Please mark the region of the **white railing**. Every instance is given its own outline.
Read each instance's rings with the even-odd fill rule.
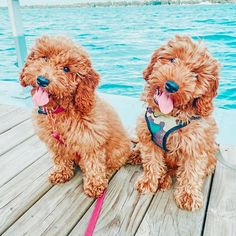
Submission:
[[[20,7],[19,0],[8,0],[7,3],[8,3],[8,7],[10,19],[12,27],[13,36],[15,41],[18,66],[19,70],[20,69],[23,67],[27,53],[27,51],[25,39],[24,32],[21,15],[20,11]]]

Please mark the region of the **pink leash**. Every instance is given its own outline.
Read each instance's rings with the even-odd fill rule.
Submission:
[[[91,216],[91,217],[87,226],[84,236],[92,236],[97,222],[99,217],[102,206],[104,201],[106,190],[104,190],[104,192],[100,195],[96,201],[96,204]],[[59,133],[56,131],[52,131],[52,137],[56,139],[60,144],[65,144]],[[62,111],[64,111],[60,109],[57,109],[53,112],[56,114]],[[76,153],[76,155],[79,159],[80,156],[79,153]]]
[[[85,232],[84,236],[92,236],[98,219],[104,200],[105,196],[106,189],[99,197],[96,201],[96,203],[95,207],[93,211],[87,227]]]

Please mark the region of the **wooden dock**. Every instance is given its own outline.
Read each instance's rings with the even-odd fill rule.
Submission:
[[[79,170],[71,181],[65,184],[53,186],[48,182],[47,177],[52,164],[45,147],[34,134],[30,117],[30,112],[23,109],[4,105],[0,105],[0,226],[0,235],[18,236],[25,235],[35,236],[40,235],[59,235],[82,236],[84,232],[94,206],[94,200],[86,196],[82,190],[82,176]],[[204,189],[204,206],[201,210],[194,212],[189,212],[178,209],[173,199],[173,189],[164,193],[160,192],[155,195],[140,196],[134,188],[134,184],[141,173],[141,167],[127,165],[117,172],[110,181],[102,210],[95,231],[94,235],[108,236],[121,235],[119,236],[134,235],[142,236],[151,235],[155,236],[159,235],[168,236],[176,235],[185,236],[194,235],[231,236],[236,235],[236,171],[225,167],[218,162],[215,174],[207,179]],[[232,147],[221,147],[223,156],[231,161],[235,158],[236,148]]]

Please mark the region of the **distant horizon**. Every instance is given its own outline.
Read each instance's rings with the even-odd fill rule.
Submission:
[[[155,4],[155,2],[161,2],[164,4],[190,4],[209,3],[236,3],[236,0],[218,0],[220,1],[214,0],[49,0],[51,1],[45,0],[20,0],[20,5],[24,7],[45,6],[45,7],[50,6],[48,7],[59,6],[68,6],[79,5],[83,6],[96,4],[101,6],[110,4],[119,5],[126,3],[130,5],[134,4],[140,4],[142,5],[146,3],[153,4],[151,3]],[[7,0],[0,0],[0,7],[7,7]]]
[[[87,0],[49,0],[51,1],[43,0],[20,0],[20,5],[23,6],[28,6],[43,5],[47,6],[60,5],[70,5],[80,3],[98,2],[106,2],[106,0],[91,0],[93,1]],[[0,0],[0,6],[5,7],[7,7],[7,0]],[[118,0],[113,0],[116,1],[120,1]]]
[[[20,5],[23,6],[39,6],[37,5],[44,6],[51,6],[64,5],[83,4],[98,3],[113,2],[115,3],[120,2],[125,2],[122,0],[110,0],[112,1],[106,0],[49,0],[51,1],[43,0],[20,0]],[[7,0],[0,0],[0,7],[7,7]],[[126,0],[124,1],[131,2],[150,2],[150,0]]]

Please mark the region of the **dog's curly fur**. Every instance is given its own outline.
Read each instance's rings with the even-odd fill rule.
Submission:
[[[53,110],[59,105],[64,111],[53,116],[55,127],[52,127],[52,119],[50,115],[43,115],[34,110],[33,116],[37,133],[41,140],[46,143],[51,154],[55,165],[54,169],[49,176],[49,180],[53,183],[63,183],[71,179],[74,174],[74,168],[77,163],[83,171],[84,189],[85,193],[91,197],[98,197],[104,190],[107,186],[109,177],[115,171],[125,164],[131,153],[131,141],[123,127],[116,113],[111,106],[101,99],[95,94],[95,90],[99,82],[99,75],[93,68],[90,60],[83,48],[77,45],[67,38],[62,36],[50,37],[46,35],[37,40],[28,57],[20,76],[20,81],[22,86],[33,86],[32,95],[38,87],[36,81],[38,76],[44,76],[51,82],[45,89],[50,95],[49,103],[46,106],[48,111]],[[57,131],[64,141],[65,146],[52,137],[51,133],[53,129]],[[67,73],[62,70],[66,66],[71,70]],[[75,154],[79,152],[79,157]]]
[[[196,116],[201,118],[192,121],[187,126],[172,133],[167,140],[167,148],[171,151],[165,152],[151,140],[151,135],[146,124],[144,114],[139,118],[137,126],[137,132],[139,140],[139,146],[143,163],[144,173],[136,183],[137,190],[142,193],[155,192],[159,189],[163,191],[171,187],[172,183],[172,174],[176,174],[177,181],[174,196],[176,203],[180,208],[192,211],[202,207],[203,203],[202,187],[205,177],[214,171],[216,163],[215,154],[217,150],[217,146],[215,142],[215,137],[217,133],[217,127],[215,122],[211,115],[213,110],[213,105],[212,100],[216,96],[217,92],[219,77],[219,64],[210,54],[202,42],[194,42],[189,36],[176,36],[166,44],[155,51],[148,66],[144,71],[143,75],[147,83],[143,94],[143,98],[147,105],[153,109],[159,109],[158,105],[154,102],[153,98],[154,94],[157,89],[165,90],[165,81],[172,80],[180,86],[177,92],[170,94],[173,101],[174,108],[170,115],[177,117],[184,122],[188,122],[190,117]]]

